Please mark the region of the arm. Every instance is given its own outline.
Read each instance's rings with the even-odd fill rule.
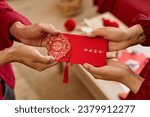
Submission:
[[[127,86],[132,92],[136,94],[139,90],[144,80],[142,77],[136,74],[126,65],[120,62],[116,61],[108,60],[107,62],[107,66],[102,67],[98,68],[95,67],[89,64],[84,64],[84,68],[88,70],[95,78],[105,80],[117,81]]]
[[[138,15],[133,21],[133,26],[125,30],[119,29],[120,28],[109,27],[101,28],[96,30],[91,33],[88,34],[89,37],[101,36],[106,39],[109,40],[108,46],[108,50],[110,51],[114,51],[124,49],[133,45],[139,44],[146,45],[150,45],[150,17],[149,17],[142,15]]]
[[[106,27],[98,29],[88,34],[87,35],[87,36],[92,37],[100,36],[108,40],[109,40],[108,45],[108,51],[117,51],[123,49],[125,49],[133,45],[140,44],[144,42],[145,40],[146,39],[141,36],[138,35],[141,35],[143,32],[143,30],[140,24],[137,24],[125,30],[120,29],[118,28],[110,27]]]
[[[136,16],[133,21],[133,24],[140,24],[143,30],[143,32],[145,36],[145,40],[142,44],[142,45],[149,46],[150,46],[150,16],[146,16],[141,14],[137,16]]]
[[[11,49],[7,48],[9,49],[7,49],[0,51],[0,66],[1,66],[8,63],[12,62],[14,60],[13,51],[15,50]]]
[[[9,39],[14,39],[28,45],[42,47],[47,47],[47,49],[49,48],[48,44],[50,40],[50,36],[59,34],[59,31],[54,28],[51,24],[38,23],[34,24],[31,25],[30,21],[26,18],[12,9],[6,2],[5,0],[0,0],[0,36],[1,37],[0,42],[1,43],[5,43],[5,45],[3,44],[3,48],[9,47],[12,45],[12,41]],[[7,45],[6,43],[7,41]]]
[[[23,23],[23,24],[27,25],[31,24],[29,20],[23,16],[16,12],[7,4],[6,0],[0,0],[0,38],[1,48],[3,49],[7,47],[9,47],[13,44],[12,40],[9,40],[13,38],[11,34],[10,33],[10,28],[12,25],[13,24],[18,21]]]
[[[14,62],[18,62],[30,67],[34,69],[39,71],[43,71],[43,70],[48,68],[51,67],[56,64],[56,63],[52,57],[48,56],[44,56],[41,54],[34,48],[29,46],[23,45],[19,46],[11,47],[10,48],[0,51],[0,66],[1,66],[8,63]]]

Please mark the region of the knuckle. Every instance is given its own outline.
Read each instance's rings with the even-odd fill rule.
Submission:
[[[35,26],[40,27],[44,26],[43,25],[42,23],[36,23]]]

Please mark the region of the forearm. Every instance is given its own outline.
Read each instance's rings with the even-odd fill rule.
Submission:
[[[136,94],[139,90],[144,80],[142,77],[134,73],[132,74],[127,75],[123,78],[122,78],[120,82],[127,86],[132,92]]]
[[[0,51],[0,66],[2,66],[3,65],[14,61],[14,49],[13,48],[10,48]]]
[[[21,42],[22,37],[23,33],[22,29],[26,26],[25,25],[18,21],[13,24],[12,25],[10,28],[10,34],[14,37],[15,37],[16,40]]]
[[[145,37],[143,29],[141,25],[139,24],[137,24],[131,27],[127,30],[129,37],[130,41],[129,39],[130,46],[140,44],[144,42],[145,41]]]
[[[146,46],[150,46],[150,16],[141,14],[140,14],[138,15],[134,18],[133,22],[134,26],[136,24],[140,24],[143,30],[145,37],[145,41],[142,43],[140,44]]]

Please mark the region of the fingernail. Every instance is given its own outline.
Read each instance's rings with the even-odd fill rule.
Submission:
[[[55,58],[51,56],[50,59],[50,63],[55,62]]]

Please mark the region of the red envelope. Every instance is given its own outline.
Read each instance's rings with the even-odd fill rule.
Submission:
[[[66,34],[64,33],[57,36],[52,37],[52,41],[50,47],[51,47],[50,50],[49,55],[53,56],[54,58],[60,62],[68,62],[74,64],[81,64],[88,63],[98,67],[106,65],[106,57],[107,45],[107,41],[104,39],[100,37],[90,38],[82,35],[70,34]]]
[[[89,38],[85,36],[81,35],[71,34],[66,34],[64,33],[56,36],[52,36],[51,38],[49,55],[54,57],[55,59],[56,60],[60,62],[65,62],[75,64],[81,64],[88,63],[93,65],[99,67],[106,65],[106,57],[107,45],[107,41],[102,38],[98,37],[94,38]],[[66,64],[64,71],[64,78],[63,82],[66,83],[68,83],[69,79],[68,74],[68,64]]]

